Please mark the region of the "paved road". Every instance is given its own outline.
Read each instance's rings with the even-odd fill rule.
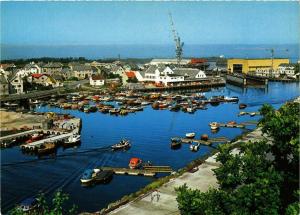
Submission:
[[[52,95],[58,94],[62,94],[66,91],[64,90],[73,89],[79,84],[81,85],[89,82],[89,80],[80,80],[82,81],[78,81],[65,84],[65,86],[52,89],[51,90],[37,91],[24,94],[13,94],[6,97],[4,97],[0,98],[0,102],[13,101],[19,100],[22,99],[36,99]]]

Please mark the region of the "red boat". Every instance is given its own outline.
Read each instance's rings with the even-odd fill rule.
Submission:
[[[38,140],[42,139],[43,135],[41,134],[36,134],[32,135],[30,139],[25,142],[27,143],[31,143]]]
[[[136,169],[140,167],[141,167],[142,163],[142,160],[138,158],[131,158],[129,164],[129,168],[132,169]]]

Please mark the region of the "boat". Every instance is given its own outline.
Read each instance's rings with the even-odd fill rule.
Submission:
[[[189,113],[193,113],[197,110],[194,108],[190,107],[185,110]]]
[[[102,170],[95,172],[95,171],[94,169],[95,174],[92,176],[92,180],[96,183],[106,183],[110,182],[113,176],[114,172],[111,170]]]
[[[227,102],[238,102],[239,100],[239,98],[235,96],[231,97],[224,97],[224,101]]]
[[[129,164],[129,168],[132,169],[136,169],[142,166],[142,160],[138,158],[131,158]]]
[[[172,150],[173,149],[178,149],[182,146],[181,145],[182,142],[180,138],[171,138],[171,146],[170,144]]]
[[[248,106],[246,104],[242,103],[239,104],[239,109],[244,109]]]
[[[31,211],[37,208],[38,206],[38,202],[36,198],[34,197],[29,197],[31,198],[27,198],[22,201],[19,205],[18,208],[19,208],[23,211],[21,212],[26,212],[26,214]]]
[[[46,143],[45,143],[42,145],[41,146],[37,151],[37,154],[40,155],[45,155],[53,153],[56,151],[56,147],[54,143],[52,142],[48,142]]]
[[[152,108],[156,110],[159,109],[159,103],[158,102],[154,102],[152,105]]]
[[[125,149],[127,149],[131,147],[130,141],[125,139],[122,139],[120,142],[110,147],[114,150]]]
[[[217,130],[219,128],[219,124],[217,122],[213,122],[209,124],[212,130]]]
[[[196,134],[194,133],[186,133],[186,137],[189,138],[194,138]]]
[[[112,116],[112,114],[116,114],[117,115],[120,111],[121,110],[117,108],[113,108],[109,110],[109,112]]]
[[[230,121],[226,124],[229,125],[235,125],[238,124],[234,121]]]
[[[256,112],[251,112],[249,115],[252,117],[256,115]]]
[[[97,107],[95,106],[90,106],[89,111],[90,112],[96,112],[97,111]]]
[[[201,140],[206,141],[210,138],[209,137],[207,134],[202,134],[201,136]]]
[[[92,181],[93,179],[93,177],[95,174],[94,170],[90,169],[87,169],[87,171],[86,169],[80,179],[81,183],[88,183]]]
[[[195,152],[199,150],[200,144],[194,144],[196,145],[192,144],[190,145],[190,149],[191,151],[195,151]]]
[[[63,146],[66,147],[71,145],[75,145],[79,143],[80,141],[80,137],[82,137],[78,134],[74,134],[68,138],[64,143],[63,141]]]

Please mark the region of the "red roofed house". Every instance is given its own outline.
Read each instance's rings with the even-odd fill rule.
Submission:
[[[134,71],[128,71],[125,73],[127,77],[127,80],[126,81],[130,83],[130,82],[134,82],[134,83],[138,82],[137,77],[136,79],[136,75]]]
[[[98,75],[94,74],[95,75],[91,75],[90,78],[90,85],[93,86],[102,86],[104,85],[104,81],[105,81],[103,76],[102,75]]]

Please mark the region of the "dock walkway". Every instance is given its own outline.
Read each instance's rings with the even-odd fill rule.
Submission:
[[[152,177],[156,175],[158,173],[170,173],[173,171],[170,166],[146,166],[148,167],[144,167],[144,169],[134,169],[115,167],[100,167],[95,169],[109,170],[113,171],[116,174],[128,175],[143,176],[147,176]]]
[[[40,147],[43,144],[47,142],[55,142],[61,140],[66,139],[73,135],[73,132],[69,132],[71,133],[67,133],[61,134],[57,136],[45,139],[44,139],[27,144],[25,144],[21,145],[21,148],[24,149],[35,150],[35,149]]]
[[[189,143],[187,144],[193,143],[197,143],[203,145],[208,145],[208,146],[212,144],[213,143],[218,143],[231,141],[228,138],[224,137],[212,138],[207,140],[207,141],[199,139],[183,138],[179,137],[175,137],[173,138],[178,138],[180,139],[182,143]]]
[[[5,136],[0,137],[0,142],[7,140],[15,139],[16,138],[29,135],[35,133],[39,132],[37,131],[39,130],[28,130],[30,131],[26,131],[18,133]]]

